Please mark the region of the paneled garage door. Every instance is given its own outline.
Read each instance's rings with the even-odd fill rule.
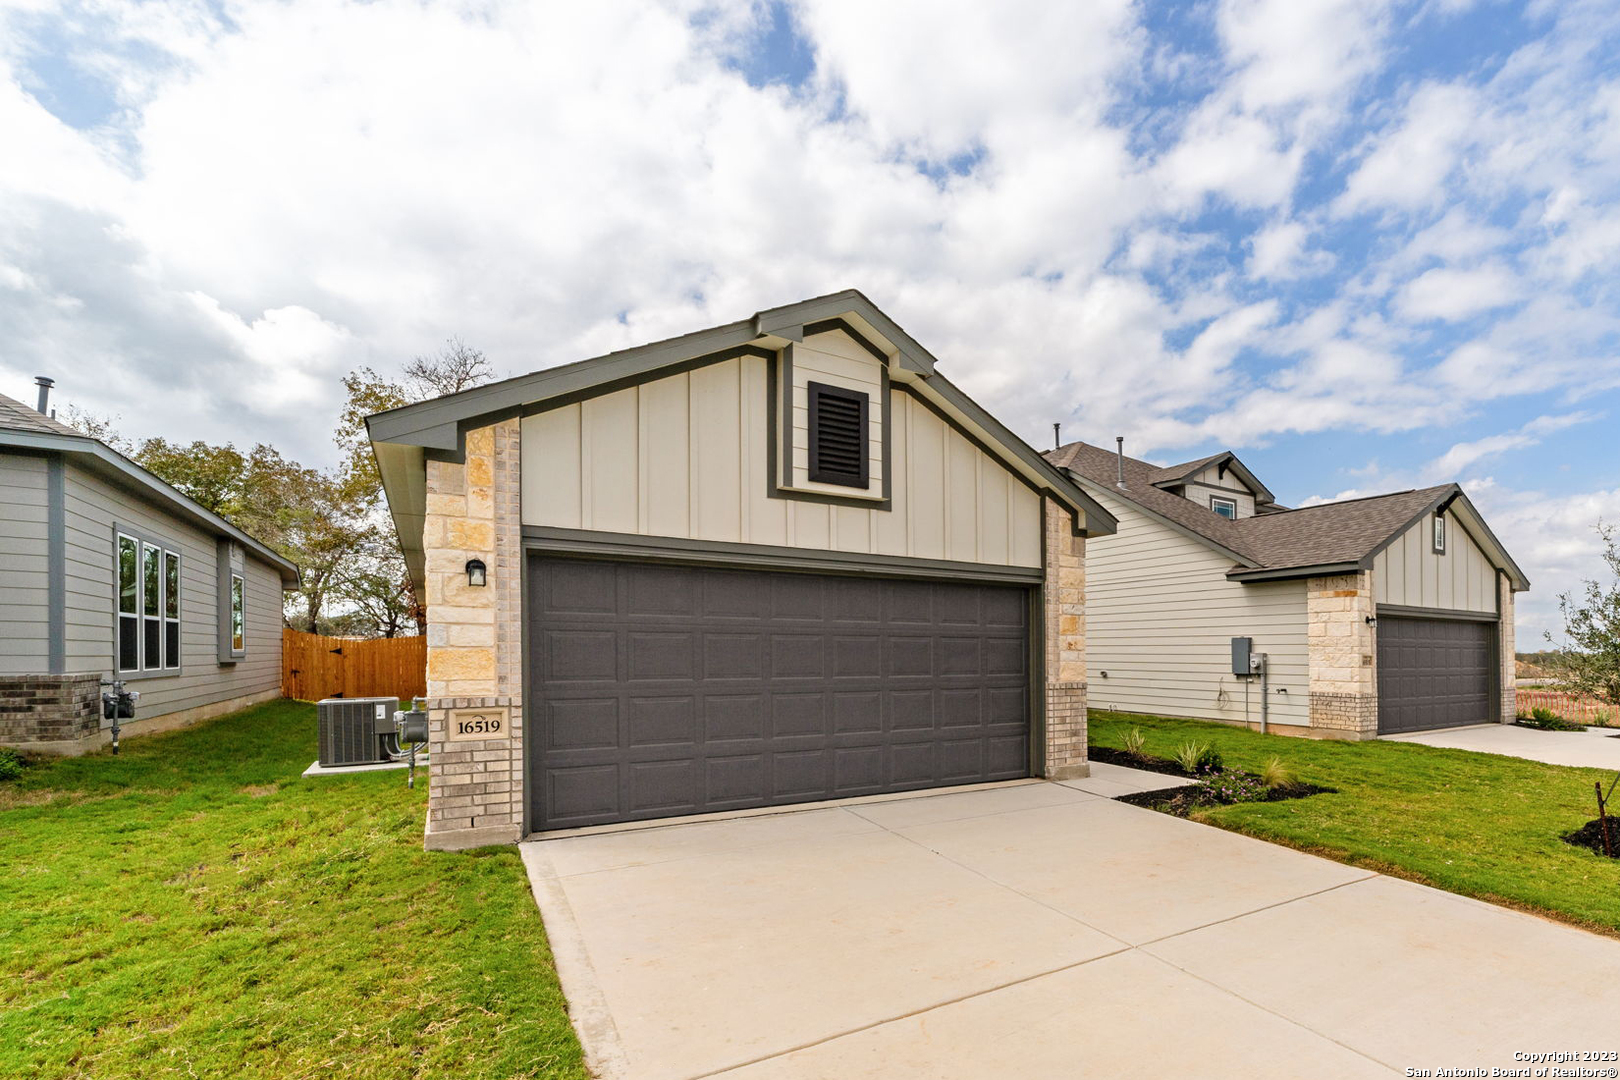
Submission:
[[[1377,622],[1378,654],[1379,732],[1384,734],[1494,722],[1497,718],[1494,667],[1496,626],[1491,622],[1393,617],[1380,615]]]
[[[1029,723],[1028,589],[1002,585],[924,582],[532,556],[529,565],[531,828],[550,829],[1022,777],[1028,774]]]

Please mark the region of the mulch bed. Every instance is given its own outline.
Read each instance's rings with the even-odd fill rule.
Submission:
[[[1566,843],[1586,848],[1601,856],[1605,854],[1600,819],[1595,819],[1588,822],[1581,828],[1562,837]],[[1620,819],[1611,817],[1607,821],[1611,847],[1615,853],[1614,858],[1620,858]]]
[[[1185,817],[1194,810],[1205,807],[1232,804],[1223,800],[1214,792],[1203,786],[1188,786],[1146,791],[1116,797],[1115,801],[1162,811]],[[1093,746],[1087,751],[1091,760],[1151,772],[1197,780],[1200,776],[1188,772],[1174,761],[1147,755],[1139,756],[1117,749]],[[1270,802],[1301,798],[1324,793],[1336,793],[1337,789],[1306,783],[1268,788],[1255,798],[1242,800],[1252,802]],[[1259,783],[1259,777],[1242,770],[1222,770],[1224,776],[1246,778]]]
[[[1122,750],[1091,745],[1088,749],[1088,757],[1092,760],[1109,764],[1192,779],[1197,778],[1172,760],[1149,756],[1137,756]]]

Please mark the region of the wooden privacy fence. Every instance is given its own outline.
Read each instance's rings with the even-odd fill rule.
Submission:
[[[421,636],[371,639],[331,637],[283,628],[282,691],[285,697],[312,702],[331,697],[398,697],[403,702],[426,693],[426,638]]]
[[[1564,692],[1521,687],[1516,690],[1516,710],[1521,715],[1529,715],[1534,707],[1544,707],[1563,719],[1590,725],[1620,726],[1620,707],[1608,705],[1592,699],[1581,699]]]

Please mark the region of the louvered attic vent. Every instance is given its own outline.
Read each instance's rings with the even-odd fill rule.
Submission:
[[[809,398],[809,479],[813,482],[839,485],[864,489],[869,486],[868,430],[869,396],[864,393],[811,381],[808,386]]]

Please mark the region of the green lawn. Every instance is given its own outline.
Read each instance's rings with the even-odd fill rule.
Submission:
[[[1536,912],[1620,937],[1620,863],[1563,843],[1559,837],[1596,817],[1593,781],[1611,782],[1613,773],[1540,764],[1520,759],[1396,742],[1343,742],[1269,736],[1210,722],[1160,719],[1091,711],[1091,742],[1118,749],[1125,731],[1138,726],[1146,737],[1145,752],[1166,758],[1188,740],[1210,743],[1222,753],[1226,765],[1255,771],[1274,755],[1293,766],[1300,780],[1338,789],[1338,793],[1280,802],[1236,804],[1198,811],[1194,819],[1471,896]]]
[[[400,771],[303,780],[298,775],[315,757],[314,707],[279,701],[176,733],[128,740],[121,754],[40,763],[0,790],[0,1077],[58,1077],[586,1077],[542,928],[515,847],[459,855],[421,850],[426,783],[409,792]]]

